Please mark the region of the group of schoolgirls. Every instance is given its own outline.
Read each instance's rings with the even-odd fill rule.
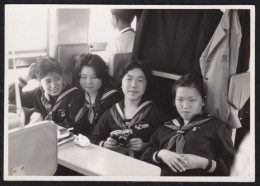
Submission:
[[[134,60],[122,68],[115,84],[108,74],[107,66],[100,56],[88,53],[79,55],[75,62],[74,74],[77,84],[73,87],[67,84],[63,79],[61,66],[54,58],[42,58],[37,62],[29,67],[29,72],[19,79],[22,106],[31,110],[28,119],[32,113],[40,113],[43,120],[52,120],[57,124],[67,128],[72,127],[75,134],[82,134],[88,137],[93,143],[108,149],[127,154],[133,154],[133,157],[159,166],[162,170],[161,175],[166,176],[187,176],[228,176],[232,165],[235,153],[227,126],[217,119],[208,115],[204,112],[205,98],[202,82],[191,75],[185,75],[175,82],[172,89],[173,103],[179,113],[178,117],[170,121],[161,109],[157,107],[148,95],[152,87],[152,74],[146,63]],[[120,146],[117,140],[109,136],[111,132],[120,129],[134,129],[134,137],[128,140],[124,147]],[[31,91],[21,91],[31,78],[37,79],[41,86]],[[10,85],[9,90],[9,103],[15,103],[14,85]]]

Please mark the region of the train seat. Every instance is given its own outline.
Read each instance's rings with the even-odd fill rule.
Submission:
[[[57,46],[57,58],[58,62],[62,65],[63,71],[63,76],[65,81],[71,85],[72,85],[73,72],[74,68],[73,62],[73,57],[77,54],[83,53],[87,53],[89,52],[89,48],[88,44],[62,44]]]
[[[110,73],[108,74],[114,78],[116,78],[117,75],[120,70],[126,63],[131,62],[132,54],[133,53],[118,53],[114,55],[114,60],[110,63],[108,68],[109,68],[108,72]]]

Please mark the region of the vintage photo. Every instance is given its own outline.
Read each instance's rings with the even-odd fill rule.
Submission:
[[[199,6],[155,5],[81,5],[5,4],[5,47],[4,148],[4,180],[35,180],[90,181],[147,181],[160,182],[194,181],[255,182],[255,90],[255,7],[251,5]]]

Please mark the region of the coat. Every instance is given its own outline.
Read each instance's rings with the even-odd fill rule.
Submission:
[[[239,50],[242,35],[241,30],[239,19],[236,10],[226,10],[215,32],[203,53],[200,58],[200,64],[206,96],[206,111],[210,114],[216,117],[222,121],[228,124],[230,128],[237,128],[242,127],[238,117],[238,113],[228,102],[228,98],[229,84],[230,76],[236,73]]]

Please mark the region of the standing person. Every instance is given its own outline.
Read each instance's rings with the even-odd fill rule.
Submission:
[[[92,133],[90,137],[91,142],[103,147],[120,152],[125,150],[130,155],[132,155],[137,158],[140,158],[141,153],[146,149],[149,140],[153,132],[167,119],[162,111],[154,105],[154,103],[147,98],[150,89],[151,81],[151,72],[149,68],[145,64],[138,61],[134,61],[128,64],[121,69],[121,73],[119,76],[119,82],[121,86],[124,97],[120,102],[115,104],[108,110],[104,113],[98,122]],[[125,129],[133,129],[133,136],[126,143],[124,148],[120,147],[118,141],[110,137],[110,132],[118,130],[122,130]]]
[[[119,35],[117,36],[109,42],[108,43],[106,49],[105,60],[107,64],[113,62],[114,56],[117,53],[131,53],[133,49],[134,39],[135,35],[135,31],[131,28],[131,24],[135,16],[135,11],[130,9],[111,9],[112,17],[111,21],[113,28],[119,31]]]
[[[109,82],[110,78],[108,74],[107,67],[105,63],[101,57],[97,55],[88,53],[88,54],[83,53],[78,56],[75,60],[75,69],[74,73],[77,81],[81,90],[81,95],[78,97],[82,97],[81,108],[77,114],[75,119],[77,124],[76,124],[74,132],[76,133],[80,133],[84,135],[89,136],[97,122],[103,112],[121,99],[119,92],[112,87]]]
[[[207,115],[202,111],[205,104],[205,100],[202,81],[195,80],[191,75],[185,75],[175,83],[172,90],[173,96],[173,102],[176,107],[180,117],[167,122],[154,133],[149,142],[149,146],[143,154],[141,159],[148,162],[161,166],[163,176],[227,176],[229,175],[231,165],[232,165],[235,152],[228,129],[226,124],[215,118]]]
[[[77,88],[69,86],[63,79],[62,74],[62,68],[58,62],[54,58],[46,57],[41,57],[35,64],[31,65],[27,73],[26,73],[21,77],[19,79],[19,89],[21,93],[21,102],[23,107],[29,108],[33,108],[42,115],[44,120],[53,120],[57,124],[66,128],[73,127],[75,117],[80,107],[79,108],[80,101],[77,95],[79,92]],[[22,92],[22,88],[27,85],[27,83],[31,78],[36,78],[39,82],[41,86],[37,88],[30,91]],[[15,101],[15,87],[12,83],[9,88],[9,103],[14,105]]]

